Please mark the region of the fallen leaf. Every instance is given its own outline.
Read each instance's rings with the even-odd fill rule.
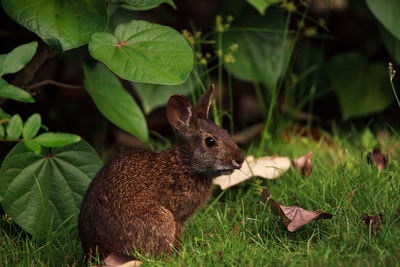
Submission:
[[[332,218],[332,214],[326,213],[322,211],[316,211],[306,210],[298,206],[283,206],[278,203],[271,198],[270,190],[264,189],[262,194],[264,199],[274,214],[280,216],[288,231],[293,232],[298,229],[304,225],[316,220],[321,219],[328,219]]]
[[[256,159],[251,155],[245,158],[245,160],[240,170],[236,170],[230,175],[224,175],[214,178],[213,183],[220,186],[222,190],[226,190],[225,189],[240,183],[254,176],[258,176],[267,179],[274,179],[278,177],[289,169],[291,162],[290,158],[284,157],[263,157]]]
[[[312,171],[312,166],[311,162],[312,152],[309,152],[309,153],[296,159],[292,160],[292,163],[296,171],[297,170],[302,176],[306,177],[309,177]]]
[[[372,152],[368,152],[367,156],[367,160],[368,164],[373,165],[374,165],[380,170],[382,170],[386,168],[388,157],[385,153],[384,155],[379,148],[375,148]]]
[[[369,229],[371,229],[371,232],[376,235],[380,232],[381,224],[382,222],[383,224],[383,214],[380,213],[380,214],[373,216],[371,216],[365,213],[366,214],[363,214],[362,218]]]

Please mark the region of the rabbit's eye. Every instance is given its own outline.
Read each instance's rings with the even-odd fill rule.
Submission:
[[[216,144],[215,140],[211,137],[207,137],[206,139],[205,137],[205,142],[207,146],[208,147],[212,147],[216,145]]]

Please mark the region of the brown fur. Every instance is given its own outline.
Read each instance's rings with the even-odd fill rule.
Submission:
[[[97,251],[103,257],[113,252],[125,254],[136,250],[157,255],[171,252],[174,246],[179,248],[179,244],[185,223],[194,213],[199,206],[207,200],[212,189],[212,179],[220,174],[227,173],[240,167],[243,161],[243,153],[232,140],[226,131],[218,127],[206,118],[208,111],[212,88],[199,101],[196,111],[185,97],[175,95],[171,97],[167,107],[168,120],[174,128],[178,130],[179,138],[176,144],[170,149],[162,152],[130,151],[119,155],[104,166],[97,175],[89,187],[83,201],[79,218],[79,229],[83,247],[86,253],[93,253]],[[217,145],[213,147],[207,147],[204,139],[210,136],[215,139]]]

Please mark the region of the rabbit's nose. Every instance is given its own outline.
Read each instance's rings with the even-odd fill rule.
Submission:
[[[233,166],[237,168],[238,169],[240,169],[244,160],[244,158],[243,153],[239,153],[239,155],[237,155],[237,158],[233,160],[232,161]]]

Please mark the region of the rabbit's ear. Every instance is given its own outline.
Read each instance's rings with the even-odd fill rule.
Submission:
[[[167,103],[166,110],[168,120],[172,127],[173,127],[178,130],[182,130],[182,127],[189,127],[193,114],[192,111],[193,107],[192,106],[186,97],[179,95],[172,95]]]
[[[210,105],[211,103],[211,99],[214,88],[214,86],[215,85],[211,84],[210,88],[201,96],[197,104],[196,109],[196,114],[198,118],[200,118],[207,119]]]

